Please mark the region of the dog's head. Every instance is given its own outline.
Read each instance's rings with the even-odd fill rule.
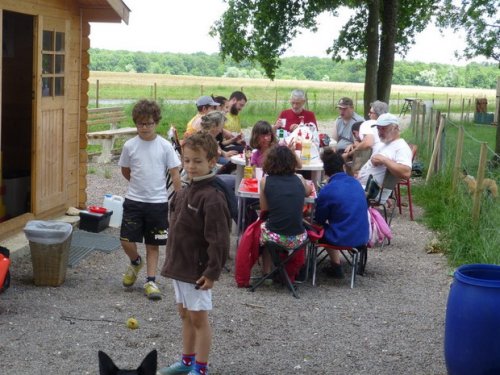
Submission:
[[[99,367],[100,375],[155,375],[157,370],[157,350],[153,350],[147,355],[140,365],[136,370],[122,370],[117,367],[109,356],[105,353],[101,351],[98,352],[99,363]]]

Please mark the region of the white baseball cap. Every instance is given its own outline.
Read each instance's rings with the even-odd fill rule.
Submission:
[[[389,113],[385,113],[385,114],[380,115],[376,121],[377,122],[370,127],[380,126],[383,127],[391,125],[399,125],[399,119],[398,117],[394,115]]]

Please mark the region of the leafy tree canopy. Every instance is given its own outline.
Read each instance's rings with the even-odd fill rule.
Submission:
[[[466,33],[466,39],[467,45],[464,51],[457,54],[468,59],[479,56],[495,59],[500,64],[500,2],[497,0],[463,0],[458,5],[456,1],[450,0],[443,0],[443,5],[438,18],[438,24],[442,27],[451,27],[455,30],[464,29]]]

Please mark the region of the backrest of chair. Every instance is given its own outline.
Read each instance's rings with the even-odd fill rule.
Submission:
[[[354,154],[353,160],[352,171],[356,174],[361,168],[370,158],[372,154],[372,150],[370,147],[369,149],[363,150],[356,150]]]
[[[394,176],[389,170],[390,169],[386,169],[386,170],[380,191],[378,197],[374,200],[369,203],[377,204],[381,204],[385,203],[385,202],[390,195],[385,192],[389,191],[393,191],[395,188],[400,179]]]

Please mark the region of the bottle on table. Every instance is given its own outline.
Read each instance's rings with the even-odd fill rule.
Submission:
[[[285,133],[284,129],[280,128],[277,132],[278,140],[278,144],[280,145],[284,145],[286,144],[285,139]]]
[[[306,162],[309,162],[311,158],[311,147],[312,143],[308,132],[306,135],[302,143],[302,145],[301,160],[302,160]]]
[[[243,178],[252,178],[253,176],[253,169],[251,165],[251,158],[252,152],[251,148],[247,145],[245,148],[244,154],[245,156],[245,160],[244,173]]]

